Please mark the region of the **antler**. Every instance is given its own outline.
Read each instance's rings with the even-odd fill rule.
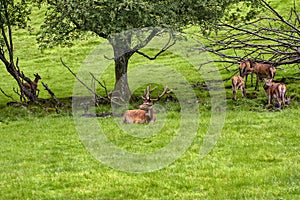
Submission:
[[[168,87],[166,86],[165,85],[163,92],[155,99],[151,99],[151,101],[158,101],[166,94],[171,92],[171,90],[167,91]]]
[[[154,88],[150,90],[150,85],[148,85],[146,89],[145,91],[144,89],[144,96],[141,98],[145,101],[151,102],[149,101],[151,101],[150,96],[150,94],[158,87],[154,87]]]
[[[165,94],[169,94],[172,90],[167,91],[168,87],[166,86],[165,86],[163,91],[157,98],[153,99],[150,98],[151,91],[152,92],[158,87],[154,87],[154,88],[150,90],[150,86],[151,85],[147,86],[147,88],[144,92],[144,96],[141,98],[145,101],[152,102],[159,101]]]

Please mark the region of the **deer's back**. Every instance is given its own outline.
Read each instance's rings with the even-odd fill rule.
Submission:
[[[123,118],[123,122],[126,123],[146,123],[146,111],[142,110],[128,110],[124,113]]]
[[[274,78],[276,72],[276,68],[269,64],[267,64],[257,63],[256,65],[255,63],[254,69],[255,73],[262,77],[273,78]]]

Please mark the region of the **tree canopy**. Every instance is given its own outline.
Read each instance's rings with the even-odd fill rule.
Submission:
[[[167,28],[173,30],[180,31],[188,25],[199,25],[204,28],[208,28],[212,24],[222,17],[226,12],[226,8],[235,3],[242,2],[235,0],[208,0],[204,1],[192,0],[185,1],[173,0],[166,0],[153,2],[148,0],[69,0],[40,0],[47,2],[48,8],[44,25],[42,25],[42,33],[38,39],[41,45],[47,46],[56,45],[63,45],[70,44],[71,40],[79,37],[84,32],[90,31],[103,38],[107,38],[117,33],[137,28],[152,27],[156,27]],[[257,1],[250,0],[246,1],[250,5],[257,5]]]

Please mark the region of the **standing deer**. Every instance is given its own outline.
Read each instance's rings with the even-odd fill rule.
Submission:
[[[259,80],[263,78],[271,79],[273,80],[275,76],[276,72],[276,68],[273,66],[269,64],[261,63],[256,63],[256,61],[254,60],[250,60],[249,58],[249,60],[242,62],[239,69],[242,77],[246,75],[246,79],[247,77],[247,75],[250,74],[255,73],[256,75],[256,83],[255,90],[259,91]]]
[[[264,88],[267,94],[268,98],[268,104],[271,104],[272,102],[272,98],[276,98],[278,103],[279,108],[281,108],[286,104],[284,103],[289,103],[290,99],[289,97],[287,100],[286,95],[286,87],[284,83],[277,83],[272,81],[272,79],[268,79],[266,80],[265,81]]]
[[[29,82],[27,82],[23,83],[23,85],[27,90],[32,92],[33,89],[36,93],[37,91],[36,96],[37,96],[39,95],[38,82],[41,78],[38,73],[33,75],[35,76],[35,78],[33,82],[32,83],[31,85]]]
[[[259,80],[263,78],[266,78],[271,80],[271,82],[274,78],[276,73],[276,68],[273,66],[269,64],[257,63],[255,63],[253,69],[253,71],[256,75],[256,83],[255,90],[259,91],[258,90],[259,84]]]
[[[246,89],[244,79],[240,76],[234,76],[232,79],[232,84],[233,96],[233,100],[236,100],[236,93],[238,89],[240,89],[242,93],[242,97],[245,97],[246,95]]]
[[[167,93],[167,87],[164,87],[164,89],[162,93],[155,99],[151,99],[150,96],[151,92],[152,92],[157,88],[153,88],[151,91],[149,85],[145,91],[144,90],[144,95],[142,98],[144,102],[144,103],[139,106],[139,109],[135,110],[128,110],[124,113],[123,118],[123,123],[153,123],[156,121],[156,117],[155,115],[153,106],[154,102],[159,101],[165,94],[170,92],[169,90]]]
[[[253,72],[251,64],[251,60],[245,60],[247,61],[242,61],[239,66],[239,70],[240,74],[241,77],[245,77],[245,87],[248,87],[246,86],[247,80],[247,78],[250,73],[251,77],[251,88],[253,85]]]

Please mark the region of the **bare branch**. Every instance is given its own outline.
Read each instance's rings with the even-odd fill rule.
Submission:
[[[95,80],[105,91],[106,97],[109,98],[109,96],[107,88],[105,83],[103,80],[103,84],[94,76],[95,75],[90,72],[91,77],[92,75],[93,80]]]
[[[277,16],[277,17],[284,23],[291,27],[292,28],[300,35],[300,30],[293,25],[287,21],[274,9],[265,1],[264,0],[260,0]]]
[[[53,91],[49,88],[47,84],[44,84],[42,81],[42,84],[47,92],[49,93],[52,98],[57,104],[57,106],[63,105],[62,104],[56,97]]]
[[[144,47],[159,33],[159,29],[158,28],[154,28],[145,40],[141,42],[132,49],[133,52],[135,52]]]
[[[268,4],[264,1],[263,1],[274,16],[262,17],[254,21],[240,24],[236,26],[228,24],[221,24],[217,26],[222,30],[217,36],[206,39],[210,43],[205,47],[197,49],[204,52],[209,52],[217,56],[220,59],[211,60],[200,64],[200,67],[212,62],[223,63],[230,63],[234,64],[249,58],[254,58],[263,62],[271,64],[275,66],[290,64],[300,63],[300,29],[298,28],[300,25],[300,18],[295,8],[291,9],[291,15],[288,20],[282,16]]]
[[[11,96],[5,93],[1,87],[0,90],[2,93],[3,94],[7,97],[13,100],[14,101],[18,101],[16,100]]]
[[[80,80],[76,74],[71,70],[69,66],[68,66],[63,62],[62,58],[60,58],[61,62],[65,68],[69,69],[68,70],[76,79],[77,80],[89,91],[97,97],[101,98],[100,97],[98,94],[97,94],[89,87],[81,80]]]
[[[148,56],[147,54],[140,51],[138,50],[140,49],[136,50],[136,54],[137,53],[145,57],[150,60],[155,60],[157,57],[170,48],[174,45],[175,45],[176,41],[176,39],[171,35],[173,34],[169,33],[169,39],[167,43],[165,45],[157,54],[152,57]],[[170,41],[173,39],[173,42]]]
[[[69,69],[68,70],[76,79],[77,80],[92,94],[95,96],[96,100],[96,101],[101,100],[108,101],[109,103],[110,99],[107,97],[103,97],[99,95],[92,89],[86,85],[83,81],[79,79],[77,75],[71,70],[69,66],[68,66],[63,62],[62,58],[60,58],[61,62],[65,68]],[[95,80],[97,80],[96,78]]]
[[[18,90],[19,89],[13,88],[13,90],[20,98],[21,103],[23,99],[26,104],[26,97],[25,99],[24,95],[20,94]]]

